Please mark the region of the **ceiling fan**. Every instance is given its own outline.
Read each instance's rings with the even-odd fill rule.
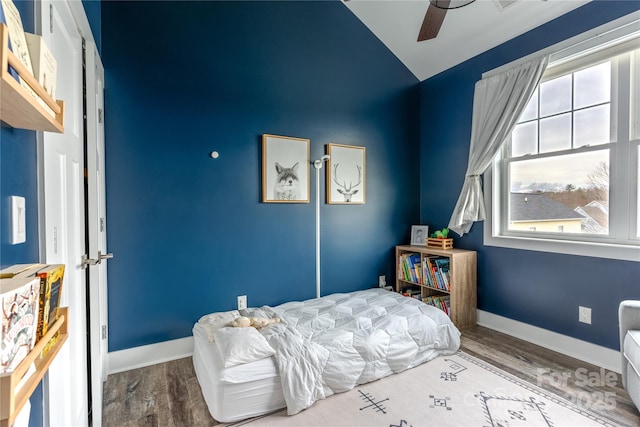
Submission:
[[[419,33],[417,41],[419,42],[436,38],[442,25],[446,14],[449,9],[455,9],[463,7],[475,1],[476,0],[429,0],[429,5],[427,10],[421,27]]]

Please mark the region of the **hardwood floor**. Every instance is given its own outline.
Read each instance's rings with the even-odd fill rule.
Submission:
[[[640,414],[633,404],[627,392],[623,389],[621,375],[579,360],[495,331],[479,326],[462,332],[461,349],[467,353],[477,357],[517,377],[527,381],[619,424],[631,426],[640,426]]]
[[[200,387],[194,371],[191,357],[189,357],[108,376],[103,392],[103,426],[131,427],[136,426],[164,426],[168,427],[199,426],[206,427],[220,425],[211,416],[201,393]]]
[[[533,384],[586,408],[621,425],[640,426],[640,415],[622,386],[620,375],[581,361],[483,327],[463,330],[461,349],[466,352]],[[116,374],[109,376],[104,387],[103,426],[155,426],[170,427],[201,426],[205,427],[220,425],[210,416],[193,369],[191,357]]]

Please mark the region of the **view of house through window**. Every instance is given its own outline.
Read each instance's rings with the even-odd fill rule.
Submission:
[[[636,201],[640,199],[640,183],[638,141],[632,127],[638,120],[638,106],[634,106],[634,96],[629,94],[637,90],[640,49],[622,54],[618,52],[608,58],[600,53],[596,60],[581,59],[573,64],[563,64],[561,72],[550,66],[517,123],[502,153],[501,172],[502,179],[500,201],[502,208],[501,228],[508,233],[559,233],[583,236],[580,240],[589,240],[589,236],[606,236],[621,241],[637,238],[640,228],[638,201],[629,209],[628,204],[631,194]],[[611,218],[625,219],[628,224],[612,227]],[[618,178],[614,180],[610,171],[616,171]],[[630,157],[638,161],[627,162]],[[621,211],[612,215],[617,208]],[[630,230],[636,231],[631,237]]]

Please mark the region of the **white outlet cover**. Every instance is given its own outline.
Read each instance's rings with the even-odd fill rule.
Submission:
[[[382,275],[380,277],[379,275],[379,279],[378,286],[382,288],[386,286],[386,276]]]
[[[245,309],[247,308],[247,295],[237,296],[237,302],[238,310]]]
[[[11,244],[15,244],[24,243],[26,240],[26,202],[24,197],[18,196],[10,196],[11,210]]]
[[[579,306],[579,321],[583,323],[591,324],[591,309],[592,308]]]

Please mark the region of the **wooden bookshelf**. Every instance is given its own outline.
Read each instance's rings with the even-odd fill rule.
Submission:
[[[33,349],[21,363],[10,373],[0,375],[0,427],[9,427],[14,423],[15,419],[41,380],[68,337],[68,307],[61,307],[57,320],[47,332],[36,344]],[[50,340],[59,331],[60,337],[42,358],[42,351]],[[33,362],[36,370],[28,376],[17,391],[16,388],[29,369]]]
[[[396,246],[396,291],[401,292],[405,287],[418,291],[421,299],[433,296],[449,296],[450,310],[449,316],[458,329],[463,329],[476,325],[477,317],[477,252],[455,248],[449,249],[440,249],[413,245],[411,246]],[[449,290],[430,286],[424,275],[424,273],[420,267],[421,274],[416,281],[404,276],[401,266],[400,257],[405,254],[418,254],[420,258],[420,266],[422,267],[425,257],[436,256],[449,258]]]
[[[52,132],[63,133],[64,129],[63,123],[64,107],[63,101],[57,101],[50,97],[45,90],[8,47],[8,30],[5,24],[0,24],[0,119],[11,127],[23,129],[48,131]],[[55,118],[13,77],[9,71],[10,65],[18,74],[46,104],[55,114]]]

